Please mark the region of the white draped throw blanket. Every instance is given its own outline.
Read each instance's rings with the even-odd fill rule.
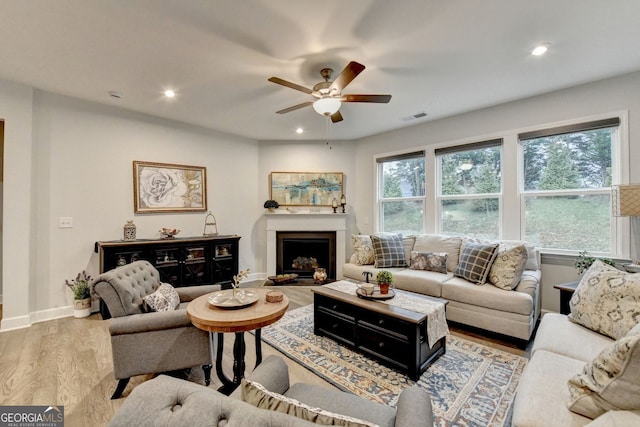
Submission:
[[[439,340],[448,335],[449,331],[446,319],[445,306],[442,302],[434,301],[428,299],[413,295],[407,292],[396,292],[395,297],[387,300],[380,300],[379,302],[427,315],[427,333],[428,343],[430,348]],[[343,280],[340,280],[323,286],[337,291],[357,296],[356,291],[358,287],[356,283]]]

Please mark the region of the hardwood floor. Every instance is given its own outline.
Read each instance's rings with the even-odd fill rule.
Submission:
[[[84,319],[66,318],[33,324],[30,328],[0,333],[0,405],[63,405],[65,409],[65,423],[66,427],[105,426],[135,386],[151,378],[149,374],[132,378],[121,399],[109,400],[117,384],[113,376],[108,321],[103,321],[98,313]],[[456,327],[451,327],[451,333],[496,348],[518,355],[528,355],[528,350],[519,349],[516,344],[493,337],[488,337]],[[312,294],[308,286],[278,286],[290,299],[290,310],[312,303]],[[334,387],[301,366],[284,357],[289,365],[291,382],[307,382],[331,388]],[[228,376],[232,376],[232,334],[225,334],[225,344],[224,369]],[[255,349],[253,339],[247,335],[246,365],[248,373],[255,364]],[[189,379],[203,384],[202,369],[193,369]],[[273,354],[282,355],[278,351],[263,343],[263,357]],[[210,388],[220,387],[214,372]]]

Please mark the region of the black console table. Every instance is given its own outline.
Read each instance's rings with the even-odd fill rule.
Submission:
[[[177,287],[228,282],[238,273],[239,235],[225,235],[212,237],[188,237],[165,239],[142,239],[131,241],[118,240],[110,241],[99,241],[95,243],[95,252],[100,254],[100,272],[104,272],[125,264],[138,260],[147,260],[160,272],[161,280]]]

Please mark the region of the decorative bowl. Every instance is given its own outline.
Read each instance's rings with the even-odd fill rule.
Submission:
[[[163,238],[168,239],[173,238],[181,231],[178,229],[162,228],[158,231],[163,235]]]
[[[628,263],[630,264],[623,264],[622,266],[627,272],[632,273],[639,273],[640,271],[640,265],[638,264]]]

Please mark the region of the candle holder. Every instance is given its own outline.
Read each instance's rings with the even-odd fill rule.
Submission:
[[[337,214],[337,209],[338,205],[337,200],[335,197],[332,201],[332,207],[334,215],[336,212]]]
[[[340,202],[342,209],[342,213],[345,213],[346,202],[346,198],[344,194],[341,197],[341,202]]]

